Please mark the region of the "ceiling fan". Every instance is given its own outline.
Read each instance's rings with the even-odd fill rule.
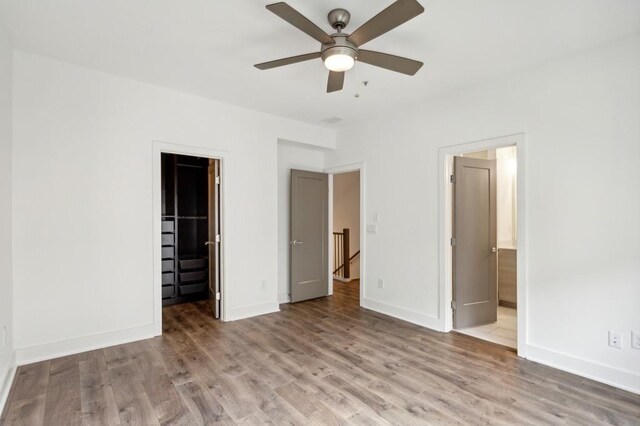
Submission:
[[[311,21],[283,1],[268,5],[267,9],[321,43],[320,51],[257,64],[256,68],[264,70],[283,66],[318,58],[322,59],[326,68],[330,70],[327,87],[327,93],[343,90],[345,72],[353,67],[356,60],[361,62],[409,75],[413,75],[423,66],[422,62],[384,53],[360,49],[362,45],[399,26],[424,12],[424,8],[415,0],[397,0],[350,34],[342,32],[350,21],[350,13],[344,9],[335,9],[328,13],[329,24],[338,32],[329,35]]]

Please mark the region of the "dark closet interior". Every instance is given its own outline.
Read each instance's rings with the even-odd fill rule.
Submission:
[[[162,299],[163,306],[208,299],[208,256],[209,250],[205,243],[208,241],[209,228],[208,207],[208,175],[209,159],[203,158],[170,154],[162,154],[161,164],[162,182]]]

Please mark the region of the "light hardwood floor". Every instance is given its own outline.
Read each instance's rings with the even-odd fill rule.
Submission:
[[[358,284],[335,283],[335,296],[296,304],[282,305],[282,312],[229,323],[213,321],[204,302],[164,308],[164,336],[20,367],[1,423],[6,425],[139,424],[302,424],[537,424],[640,424],[640,396],[518,358],[510,350],[455,333],[441,334],[358,307]]]
[[[517,313],[516,309],[499,306],[497,308],[497,322],[469,328],[456,330],[459,334],[460,333],[479,338],[480,339],[499,344],[512,348],[517,348]]]

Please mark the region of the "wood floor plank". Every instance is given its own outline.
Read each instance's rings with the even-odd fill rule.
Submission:
[[[201,425],[210,425],[214,424],[227,425],[232,425],[236,424],[226,412],[220,403],[209,390],[198,382],[189,382],[176,387],[177,390],[185,404],[187,405],[193,415],[194,423]]]
[[[274,390],[296,410],[313,423],[328,425],[340,425],[344,420],[341,416],[336,413],[330,408],[314,397],[315,396],[295,383],[289,383]]]
[[[308,425],[344,424],[401,425],[435,424],[600,425],[640,425],[640,396],[517,357],[513,351],[463,335],[437,332],[359,307],[358,282],[334,284],[334,296],[281,306],[281,312],[223,324],[213,318],[206,301],[163,308],[163,336],[19,367],[0,425],[114,425],[118,424],[223,425],[303,424]]]
[[[42,393],[26,399],[12,399],[10,408],[6,417],[0,424],[8,426],[11,425],[23,425],[27,426],[34,425],[44,425],[45,416],[44,418],[46,399],[46,393]]]
[[[114,424],[120,421],[118,410],[110,380],[106,359],[103,351],[99,350],[86,353],[79,361],[80,391],[82,415],[82,425],[107,425]]]
[[[119,410],[119,415],[121,422],[125,424],[147,425],[156,425],[160,424],[158,421],[148,397],[133,364],[128,357],[128,362],[124,363],[118,362],[118,366],[109,369],[109,374],[114,394],[115,400]]]
[[[18,367],[15,380],[11,390],[12,396],[11,400],[7,402],[5,418],[0,423],[8,425],[36,425],[43,424],[46,401],[46,397],[50,376],[50,361],[46,361]]]
[[[51,361],[50,374],[47,390],[44,417],[47,421],[53,424],[76,425],[80,425],[82,421],[82,412],[80,386],[79,357],[76,355],[67,357],[58,358]]]

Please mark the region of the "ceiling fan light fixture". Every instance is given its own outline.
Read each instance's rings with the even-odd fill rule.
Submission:
[[[349,70],[354,66],[355,62],[354,58],[348,55],[341,54],[337,54],[328,57],[324,63],[326,68],[331,71],[338,72],[343,72]]]
[[[331,71],[338,72],[342,72],[350,70],[354,66],[356,58],[356,51],[348,47],[340,46],[335,47],[331,47],[327,49],[322,53],[322,57],[325,67]]]
[[[343,89],[346,71],[352,69],[357,61],[407,75],[414,75],[423,66],[422,62],[385,53],[360,49],[361,46],[410,20],[424,12],[424,7],[416,0],[397,0],[349,34],[343,33],[350,20],[350,13],[344,9],[333,9],[327,16],[329,22],[336,32],[330,35],[285,2],[281,1],[265,6],[268,10],[322,44],[320,52],[304,54],[253,65],[258,69],[265,70],[321,58],[326,68],[330,70],[327,83],[327,93],[339,91]]]

